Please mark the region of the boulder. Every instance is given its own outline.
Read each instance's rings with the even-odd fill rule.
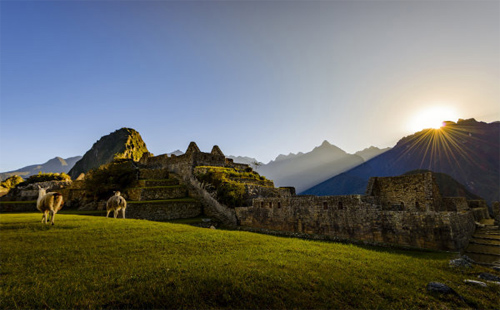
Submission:
[[[431,282],[427,284],[427,290],[431,292],[443,294],[457,294],[453,289],[446,285],[442,283],[438,282]]]
[[[489,273],[482,273],[480,274],[479,274],[478,278],[489,281],[494,281],[498,282],[500,281],[500,277]]]
[[[449,262],[450,267],[461,267],[472,268],[472,266],[471,262],[463,257],[457,259],[451,260]]]

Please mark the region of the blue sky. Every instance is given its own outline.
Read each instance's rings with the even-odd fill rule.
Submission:
[[[122,127],[130,127],[139,130],[151,153],[162,154],[178,149],[185,150],[190,141],[196,141],[203,151],[210,151],[214,144],[219,145],[225,154],[250,156],[266,162],[283,153],[309,151],[325,139],[352,154],[369,146],[387,147],[424,126],[423,121],[437,115],[445,121],[471,117],[487,122],[500,121],[500,1],[139,1],[2,1],[0,5],[0,172],[46,161],[56,156],[67,157],[84,154],[100,137]]]

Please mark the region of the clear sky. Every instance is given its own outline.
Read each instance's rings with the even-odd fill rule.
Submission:
[[[139,131],[151,152],[157,155],[180,149],[184,152],[190,141],[196,141],[202,151],[209,151],[216,143],[226,155],[245,155],[266,162],[283,153],[309,151],[326,140],[350,153],[372,146],[391,147],[401,138],[427,126],[424,122],[434,117],[455,121],[459,118],[474,118],[485,122],[500,121],[500,1],[178,1],[12,1],[0,0],[0,18],[0,172],[44,162],[56,156],[67,157],[82,155],[101,137],[123,127],[130,127]]]

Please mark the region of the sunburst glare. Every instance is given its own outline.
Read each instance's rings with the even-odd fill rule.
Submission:
[[[419,165],[419,169],[425,169],[435,171],[455,171],[456,174],[461,175],[465,178],[465,173],[457,163],[462,162],[467,162],[480,168],[481,164],[478,160],[480,154],[465,141],[475,135],[469,130],[466,131],[459,129],[452,121],[450,126],[446,126],[446,122],[441,122],[442,126],[437,129],[431,129],[423,130],[417,134],[413,135],[411,139],[406,141],[406,147],[405,151],[401,153],[398,160],[402,159],[412,153],[417,153],[416,157],[421,159]],[[487,143],[487,141],[482,142]]]
[[[456,112],[453,108],[444,106],[433,106],[435,107],[428,108],[416,114],[413,118],[408,124],[409,128],[407,128],[413,132],[417,132],[424,129],[439,129],[444,125],[444,121],[456,121],[458,117]]]

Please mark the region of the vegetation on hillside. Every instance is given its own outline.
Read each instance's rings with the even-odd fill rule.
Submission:
[[[199,174],[216,173],[223,173],[226,177],[234,180],[238,180],[242,181],[246,180],[255,181],[261,185],[264,186],[268,185],[269,180],[255,172],[252,168],[248,168],[244,170],[239,170],[239,169],[223,167],[207,166],[197,166],[195,169],[195,173]]]
[[[214,188],[206,188],[210,191],[216,191],[216,199],[220,202],[230,207],[237,207],[243,205],[247,197],[247,193],[244,184],[230,179],[229,173],[231,169],[227,168],[211,167],[204,167],[207,169],[199,170],[195,170],[195,175],[198,180],[203,183],[212,185]]]
[[[15,187],[19,184],[23,182],[24,182],[24,180],[21,176],[15,175],[12,176],[8,178],[4,181],[0,183],[0,187],[8,189],[11,189]]]
[[[206,184],[210,184],[212,187],[207,190],[215,191],[217,200],[222,203],[230,207],[236,207],[244,205],[249,197],[245,185],[249,183],[261,186],[268,186],[272,183],[263,176],[261,176],[250,168],[242,171],[232,168],[205,166],[200,166],[195,168],[194,174],[199,181]]]
[[[0,221],[1,266],[0,309],[103,309],[125,308],[130,309],[215,309],[407,309],[412,308],[455,309],[462,308],[497,309],[500,299],[500,286],[489,283],[487,288],[465,284],[464,279],[476,279],[480,272],[500,273],[477,265],[469,269],[451,268],[448,263],[453,254],[443,253],[390,250],[324,242],[275,237],[245,232],[203,229],[184,225],[127,219],[116,220],[102,217],[59,214],[56,226],[39,224],[39,213],[26,214],[2,214]],[[465,301],[454,295],[430,294],[425,286],[432,281],[444,283],[454,289]]]
[[[136,185],[137,181],[137,168],[132,160],[117,160],[101,166],[88,172],[84,180],[84,188],[88,196],[98,199],[106,199],[110,197],[114,191],[118,190],[123,192],[123,191]]]
[[[40,172],[36,175],[31,176],[23,182],[19,183],[18,186],[24,186],[35,183],[51,181],[71,181],[71,177],[68,174],[64,173],[44,173]]]

